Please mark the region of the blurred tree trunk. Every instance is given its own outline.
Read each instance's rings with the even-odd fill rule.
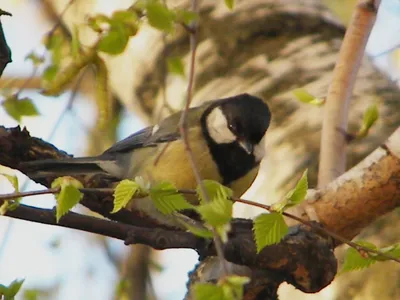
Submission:
[[[273,114],[273,122],[268,134],[268,153],[259,176],[248,196],[262,202],[275,202],[292,186],[294,181],[305,168],[309,168],[311,186],[315,186],[320,142],[320,131],[324,109],[301,103],[292,97],[290,91],[301,86],[317,97],[323,97],[326,93],[344,29],[319,0],[248,0],[238,1],[234,11],[227,11],[222,1],[204,0],[201,4],[200,26],[197,34],[198,48],[195,82],[194,105],[207,100],[245,92],[261,96],[268,102]],[[165,60],[167,56],[180,56],[188,59],[188,35],[183,28],[178,28],[175,36],[167,38],[164,43],[161,33],[144,27],[137,37],[133,39],[126,53],[120,56],[106,59],[113,89],[127,108],[150,122],[158,117],[170,113],[163,103],[167,102],[169,107],[177,109],[181,106],[186,89],[186,80],[165,73]],[[352,143],[347,150],[349,168],[358,162],[381,143],[400,123],[400,109],[399,92],[389,80],[376,70],[369,60],[365,59],[359,74],[349,114],[349,130],[357,130],[364,111],[372,102],[377,102],[380,110],[380,119],[367,138]],[[387,280],[387,265],[381,263],[366,271],[338,277],[334,284],[317,295],[315,299],[375,299],[378,293],[381,300],[399,298],[399,289],[396,285],[400,277],[400,269],[398,265],[390,263],[391,280]],[[398,235],[399,222],[395,212],[371,226],[362,236],[382,245],[392,243]],[[80,15],[65,15],[68,27],[88,13],[95,13],[87,3]],[[308,295],[301,298],[300,292],[281,289],[281,299],[310,299],[314,296]],[[171,7],[188,1],[167,1]],[[248,208],[241,208],[249,217],[255,213]],[[116,5],[123,6],[124,1],[116,1]],[[163,85],[167,88],[163,94]],[[62,5],[56,8],[61,11]]]

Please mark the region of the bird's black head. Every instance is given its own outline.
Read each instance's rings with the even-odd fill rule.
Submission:
[[[220,144],[236,143],[241,146],[249,154],[254,153],[260,161],[263,154],[254,152],[263,146],[263,138],[270,124],[271,114],[267,105],[259,98],[246,94],[236,96],[215,101],[210,107],[208,112],[206,112],[206,124],[208,133],[210,137],[215,143]]]
[[[243,94],[232,97],[217,100],[212,103],[205,112],[202,119],[202,126],[212,154],[221,171],[229,177],[237,178],[245,175],[247,171],[257,165],[264,156],[264,137],[270,123],[271,115],[269,108],[261,99],[247,94]]]

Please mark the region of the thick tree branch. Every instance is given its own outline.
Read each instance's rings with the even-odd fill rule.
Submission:
[[[400,126],[390,137],[385,144],[381,146],[372,153],[357,165],[324,188],[319,190],[311,190],[308,192],[305,212],[299,215],[306,220],[307,217],[307,208],[312,208],[315,212],[318,219],[325,227],[348,239],[352,239],[364,228],[377,218],[389,212],[400,205]]]
[[[318,178],[318,183],[319,187],[323,187],[345,171],[346,156],[346,136],[342,133],[347,131],[348,108],[356,78],[370,33],[376,18],[377,11],[381,0],[359,0],[348,27],[340,50],[338,59],[333,72],[333,77],[329,87],[324,110],[324,115],[321,139],[320,160]]]

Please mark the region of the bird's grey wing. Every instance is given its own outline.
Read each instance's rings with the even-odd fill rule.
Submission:
[[[180,138],[179,128],[179,124],[182,112],[181,111],[171,115],[165,119],[160,122],[159,124],[154,126],[152,130],[153,132],[145,144],[145,146],[149,145],[162,143],[174,141]],[[187,115],[187,124],[189,128],[200,126],[200,119],[205,107],[204,105],[198,107],[190,108]]]
[[[105,151],[103,155],[128,152],[135,149],[143,147],[143,146],[148,140],[151,136],[152,134],[153,126],[151,126],[143,129],[135,133],[116,143]]]
[[[180,138],[179,128],[178,128],[181,115],[181,112],[177,112],[163,120],[157,125],[148,127],[141,130],[116,143],[104,152],[103,155],[106,155],[118,153],[126,153],[138,148],[149,147],[154,147],[161,143],[165,143],[174,141]],[[189,109],[187,123],[189,127],[199,126],[201,115],[205,107],[203,104],[202,106]]]

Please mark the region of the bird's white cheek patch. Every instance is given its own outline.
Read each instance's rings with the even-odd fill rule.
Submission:
[[[265,156],[266,142],[265,135],[264,135],[260,142],[256,145],[255,145],[253,154],[257,162],[261,161],[264,157]]]
[[[236,136],[229,130],[226,118],[222,112],[220,108],[214,108],[208,116],[206,121],[207,125],[208,132],[210,136],[216,143],[221,144],[234,142],[236,140]]]

